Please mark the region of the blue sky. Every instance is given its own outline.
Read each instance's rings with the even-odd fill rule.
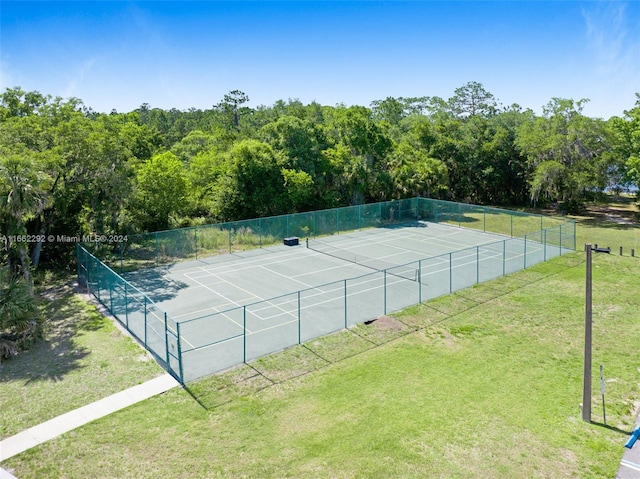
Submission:
[[[363,105],[391,96],[452,96],[456,88],[477,80],[504,105],[515,103],[538,112],[553,97],[590,99],[583,113],[607,119],[635,106],[635,93],[640,91],[640,2],[584,1],[461,1],[379,1],[197,2],[103,1],[38,2],[1,0],[0,5],[0,89],[18,86],[54,96],[76,97],[97,111],[131,111],[144,103],[163,108],[210,108],[231,90],[241,90],[251,98],[249,106],[270,105],[280,99],[298,99],[304,103]]]

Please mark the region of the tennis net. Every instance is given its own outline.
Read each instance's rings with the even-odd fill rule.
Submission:
[[[311,239],[307,238],[306,243],[307,248],[320,253],[360,265],[378,271],[386,271],[388,274],[412,281],[418,281],[419,275],[418,269],[405,265],[398,265],[393,263],[378,259],[371,258],[366,256],[337,248],[331,244],[325,243],[316,239]]]

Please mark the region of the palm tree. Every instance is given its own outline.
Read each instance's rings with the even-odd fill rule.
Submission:
[[[39,312],[35,300],[32,296],[29,286],[23,278],[11,274],[7,267],[0,267],[0,359],[17,355],[23,342],[34,339],[41,332]]]
[[[26,235],[25,221],[40,213],[45,207],[45,194],[38,186],[38,177],[33,168],[33,162],[16,155],[0,158],[0,212],[4,212],[8,222],[7,232],[9,239],[15,235]],[[29,293],[33,297],[33,284],[31,279],[27,245],[26,241],[15,242],[20,264],[20,269],[29,289]],[[9,266],[11,270],[18,270],[11,264],[11,254],[8,255]],[[10,252],[12,245],[10,241],[6,248]]]

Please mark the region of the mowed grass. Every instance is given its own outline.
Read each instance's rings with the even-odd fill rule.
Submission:
[[[8,437],[59,415],[155,377],[163,372],[148,354],[115,327],[112,321],[100,313],[96,307],[74,291],[69,285],[61,284],[45,291],[41,306],[42,313],[46,319],[45,341],[36,342],[29,350],[0,364],[0,440]]]
[[[640,259],[599,254],[594,257],[593,425],[580,420],[584,315],[584,253],[577,252],[517,273],[406,310],[394,316],[400,327],[386,321],[385,329],[373,324],[320,339],[188,386],[202,404],[215,406],[205,410],[184,390],[173,390],[85,426],[2,463],[19,478],[390,478],[454,477],[459,478],[601,478],[614,476],[640,400],[638,381],[640,331],[638,286]],[[598,368],[603,363],[607,388],[607,427],[602,424]]]

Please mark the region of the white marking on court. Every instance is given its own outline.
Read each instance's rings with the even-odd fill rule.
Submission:
[[[311,285],[302,281],[297,280],[295,276],[288,276],[286,275],[270,269],[264,266],[260,265],[259,268],[260,268],[271,273],[281,276],[287,279],[290,279],[306,287],[311,287]]]

